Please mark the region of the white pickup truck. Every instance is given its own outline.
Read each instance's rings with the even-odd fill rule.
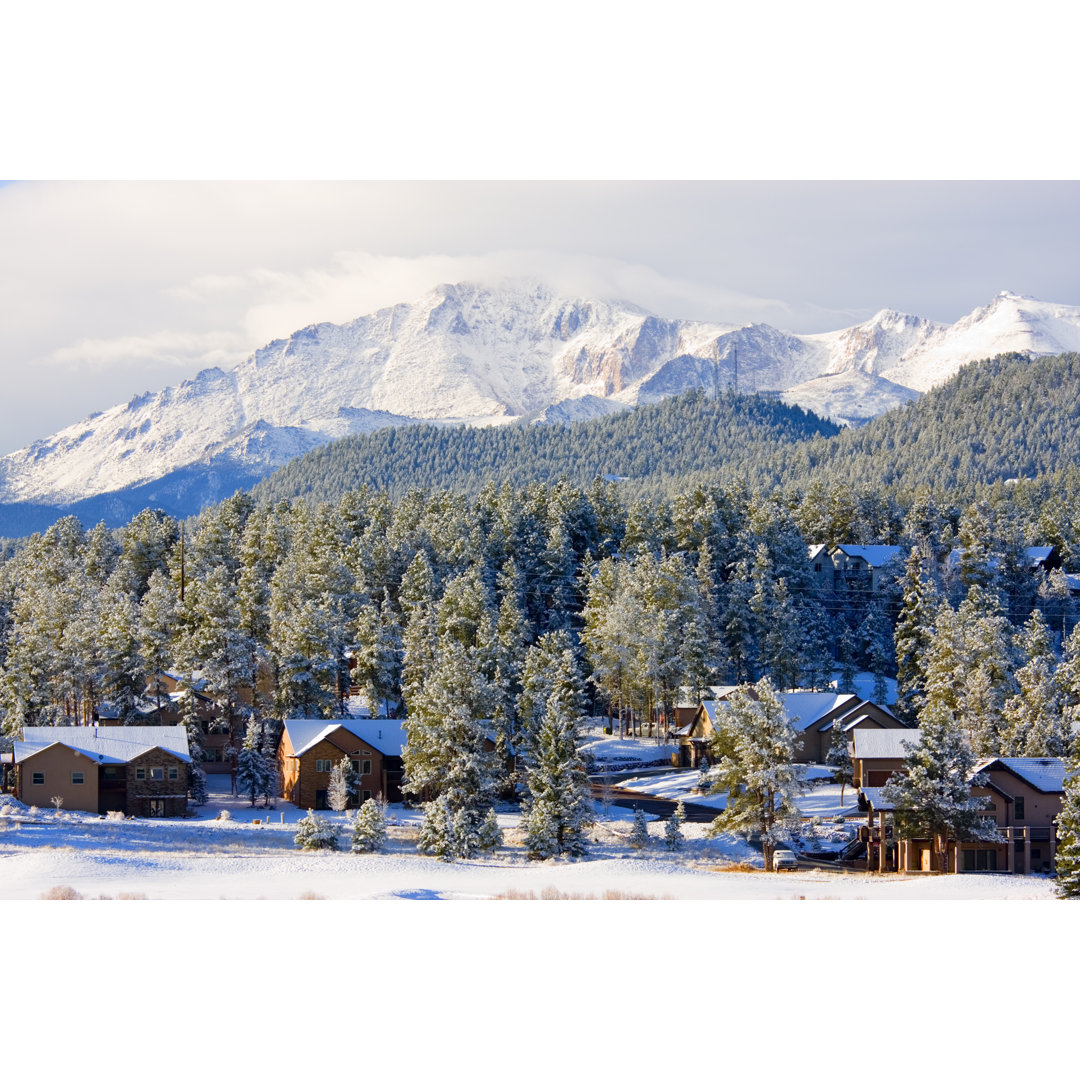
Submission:
[[[774,871],[788,870],[793,871],[797,870],[797,857],[793,851],[785,849],[779,849],[774,852],[773,857],[773,867]]]

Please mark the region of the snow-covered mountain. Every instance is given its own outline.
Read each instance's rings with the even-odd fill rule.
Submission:
[[[695,387],[782,392],[783,399],[849,422],[859,422],[944,381],[965,363],[1011,350],[1040,355],[1080,349],[1080,309],[1005,293],[951,326],[888,310],[857,326],[824,334],[796,335],[761,324],[737,325],[663,319],[628,303],[563,297],[536,283],[511,282],[494,289],[470,283],[440,286],[415,301],[380,310],[343,325],[318,324],[271,343],[228,372],[212,367],[178,386],[144,394],[0,459],[0,502],[60,505],[130,489],[158,491],[176,474],[190,490],[194,477],[237,476],[248,482],[322,443],[348,434],[423,420],[445,423],[509,421],[521,417],[561,423],[656,400]]]

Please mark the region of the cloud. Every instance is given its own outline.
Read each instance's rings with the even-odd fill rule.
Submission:
[[[194,363],[200,368],[212,366],[230,367],[241,361],[249,352],[242,334],[229,330],[200,333],[165,330],[154,334],[141,336],[126,336],[104,339],[83,339],[72,345],[59,348],[43,359],[45,363],[68,368],[94,370],[129,368],[144,374],[148,368],[175,368],[188,372]]]

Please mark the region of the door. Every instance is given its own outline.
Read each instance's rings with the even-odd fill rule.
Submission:
[[[925,848],[920,851],[920,870],[928,872],[932,869],[931,864],[931,858],[932,854],[930,849]]]
[[[315,795],[315,810],[324,810],[324,811],[328,809],[327,797],[327,789],[317,789]]]

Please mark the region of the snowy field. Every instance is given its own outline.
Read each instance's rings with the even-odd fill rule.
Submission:
[[[614,807],[590,832],[590,854],[581,860],[530,861],[524,848],[517,811],[506,806],[499,816],[505,842],[491,855],[467,862],[443,863],[414,851],[419,812],[392,805],[389,849],[383,855],[298,851],[292,842],[297,821],[303,814],[287,803],[267,812],[218,789],[196,819],[111,821],[89,814],[20,809],[9,800],[0,820],[0,899],[32,900],[54,891],[73,890],[80,898],[280,900],[313,899],[487,899],[499,897],[622,898],[698,900],[824,899],[929,900],[998,899],[1051,899],[1055,891],[1050,878],[999,875],[908,878],[808,870],[782,875],[762,873],[760,855],[740,838],[706,838],[706,824],[684,824],[685,847],[678,853],[668,851],[662,842],[663,822],[650,822],[650,846],[641,853],[628,845],[631,813]],[[327,813],[346,837],[349,828],[345,815]],[[217,820],[220,811],[229,811],[232,820]]]

